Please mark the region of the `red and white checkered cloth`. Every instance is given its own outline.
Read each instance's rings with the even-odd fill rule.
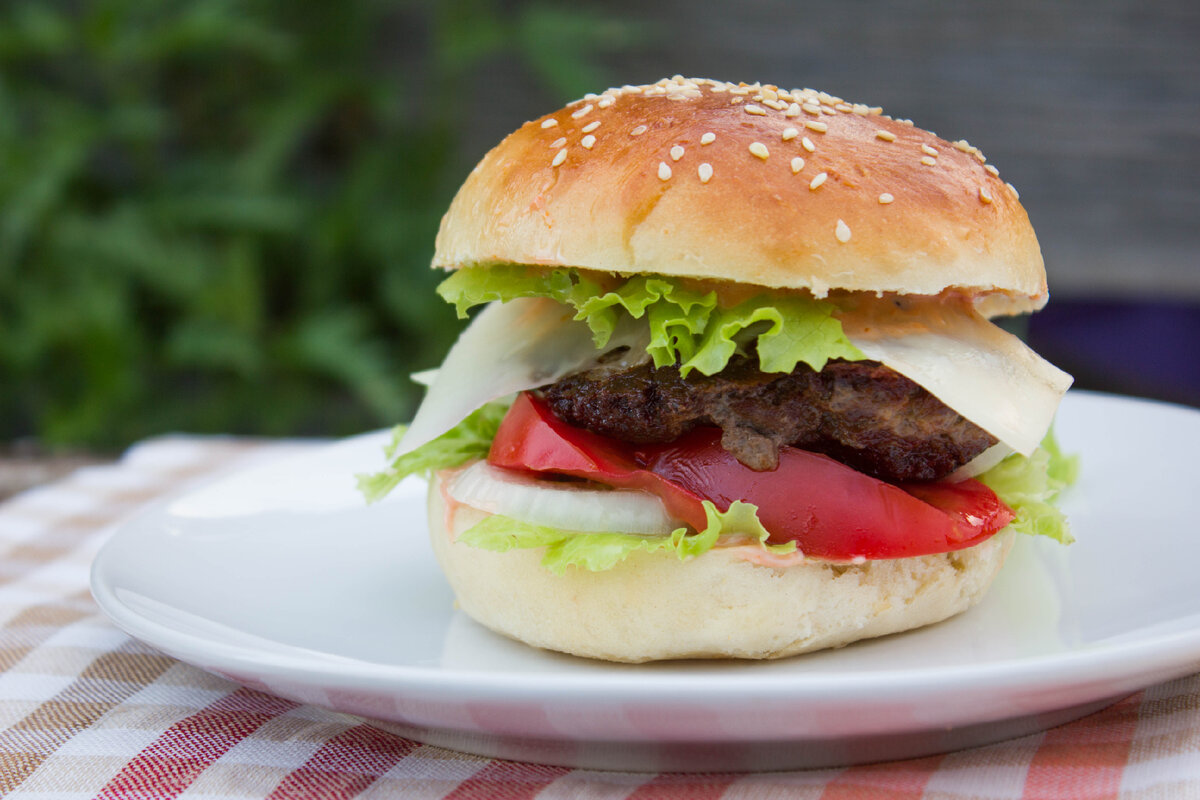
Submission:
[[[68,479],[0,504],[0,795],[14,800],[96,798],[506,798],[888,798],[1089,800],[1103,798],[1200,798],[1200,675],[1151,688],[1097,714],[1048,732],[973,750],[905,762],[827,770],[760,774],[640,774],[579,770],[491,760],[424,745],[355,718],[244,689],[165,656],[117,631],[101,614],[87,591],[89,565],[114,524],[151,499],[245,459],[312,445],[168,437],[139,445],[116,465],[87,468]]]

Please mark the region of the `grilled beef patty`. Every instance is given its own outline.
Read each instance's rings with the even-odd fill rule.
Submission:
[[[997,442],[994,438],[909,379],[874,361],[830,361],[820,373],[801,363],[791,374],[761,373],[753,359],[736,357],[723,372],[708,377],[694,371],[685,379],[676,367],[655,368],[648,363],[633,367],[599,367],[572,375],[541,389],[551,409],[561,420],[596,433],[633,443],[670,442],[698,425],[720,426],[723,447],[752,470],[772,470],[778,463],[778,447],[786,444],[827,455],[862,472],[893,482],[938,480]]]

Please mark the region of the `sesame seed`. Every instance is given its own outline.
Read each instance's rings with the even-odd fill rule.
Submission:
[[[664,162],[660,162],[657,173],[659,180],[665,181],[671,178],[672,174],[671,168]]]
[[[739,104],[743,102],[744,98],[740,96],[736,96],[731,98],[730,104]]]
[[[803,137],[801,142],[803,147],[809,152],[815,152],[815,146],[811,140],[807,137]]]
[[[999,170],[993,165],[989,164],[985,164],[984,168],[987,172],[995,177],[999,177]]]
[[[778,99],[778,93],[776,90],[769,88],[762,90],[762,97],[769,100],[774,100]]]
[[[867,113],[872,116],[877,116],[882,114],[882,107],[870,107],[867,109]]]
[[[976,159],[982,163],[986,161],[986,157],[980,150],[975,150],[973,154]]]
[[[567,137],[560,137],[550,144],[549,147],[552,149],[557,149],[563,147],[567,141]]]
[[[765,115],[766,111],[762,108],[756,105],[750,104],[744,105],[744,111],[749,114],[756,115]]]
[[[586,149],[591,150],[596,140],[595,136],[590,134],[582,138],[581,145]]]
[[[551,165],[556,167],[562,164],[565,160],[567,156],[567,148],[562,148],[557,152],[552,160]]]
[[[788,127],[783,131],[782,136],[782,141],[788,141],[795,138],[799,135],[799,130],[793,127]]]
[[[869,114],[869,108],[862,104],[856,104],[852,106],[852,112],[857,115],[861,116],[865,116]]]
[[[793,174],[797,174],[803,169],[805,162],[803,158],[796,156],[791,161],[791,170]]]
[[[939,155],[938,151],[934,148],[928,145],[923,144],[921,147],[922,152],[930,156],[935,157]]]
[[[677,145],[671,148],[669,152],[670,158],[674,161],[679,161],[684,154],[684,147]]]
[[[806,121],[806,127],[817,132],[824,133],[827,131],[828,127],[826,123],[817,121]]]
[[[1019,200],[1020,195],[1018,191],[1014,185],[1010,183],[1006,183],[1007,188],[1013,193],[1014,197]]]
[[[821,172],[812,179],[809,186],[810,190],[816,190],[827,181],[827,173]]]
[[[583,133],[590,133],[597,129],[601,124],[600,120],[594,120],[594,121],[585,126],[581,129]]]
[[[844,103],[840,103],[835,105],[836,110],[844,113],[849,112],[853,110],[851,106]]]
[[[698,168],[698,174],[702,183],[708,183],[713,175],[713,167],[708,163],[701,163]]]
[[[558,125],[558,120],[554,118],[548,118],[541,123],[541,128],[546,129]]]
[[[820,106],[815,104],[809,103],[804,103],[801,107],[804,112],[814,115],[820,115]]]
[[[646,132],[647,128],[648,129],[646,125],[639,125],[630,131],[630,136],[639,136]]]
[[[838,241],[842,243],[845,243],[849,241],[851,237],[851,233],[850,229],[844,221],[838,218],[835,229],[835,235]]]
[[[598,107],[602,109],[607,108],[614,104],[615,100],[612,96],[607,96],[602,98],[597,102]]]
[[[972,149],[970,144],[965,140],[961,140],[954,141],[953,145],[954,147],[964,153],[968,152]]]
[[[822,106],[821,109],[822,113],[828,115],[836,115],[837,111],[833,107],[827,106]]]
[[[893,202],[894,198],[892,194],[886,192],[879,195],[878,202],[881,204],[889,204]]]
[[[571,114],[573,119],[578,119],[591,112],[594,108],[592,104],[589,103],[578,109]]]
[[[786,109],[788,104],[778,100],[767,99],[763,101],[763,104],[777,111],[782,111]]]
[[[800,105],[794,102],[790,104],[785,112],[785,116],[790,118],[798,116],[801,112]]]
[[[927,166],[934,166],[937,162],[933,157],[925,156],[920,159],[920,163]]]
[[[754,142],[749,145],[749,152],[753,155],[761,159],[765,160],[769,157],[769,152],[766,146],[760,142]]]
[[[889,142],[893,142],[896,138],[895,134],[885,130],[878,130],[875,135],[878,139]]]
[[[993,202],[993,198],[989,190],[985,187],[980,187],[979,192],[979,196],[981,201],[986,204],[989,204]]]

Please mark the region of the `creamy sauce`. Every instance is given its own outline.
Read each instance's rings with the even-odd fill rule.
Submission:
[[[436,474],[438,482],[438,489],[442,499],[444,514],[444,526],[451,543],[456,540],[456,530],[454,524],[456,514],[464,505],[450,496],[448,488],[452,483],[456,475],[464,468],[462,467],[439,470]]]
[[[782,553],[773,552],[761,546],[756,538],[741,536],[731,536],[721,540],[712,552],[719,550],[738,559],[763,567],[781,569],[808,564],[862,565],[868,560],[861,556],[845,561],[833,561],[808,557],[798,548],[792,552]]]
[[[741,560],[760,566],[780,569],[812,562],[799,548],[787,553],[776,553],[766,549],[760,545],[757,538],[742,536],[731,536],[719,542],[712,552],[720,551]]]

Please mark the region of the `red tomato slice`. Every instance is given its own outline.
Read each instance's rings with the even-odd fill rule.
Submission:
[[[735,499],[758,506],[758,517],[775,542],[795,540],[802,551],[811,556],[838,560],[900,558],[946,552],[980,543],[1008,524],[1013,516],[989,488],[976,481],[931,484],[918,495],[855,470],[828,457],[791,447],[781,447],[779,468],[768,472],[756,472],[744,466],[720,445],[721,430],[702,427],[669,444],[638,450],[645,467],[667,480],[713,502],[724,511]]]
[[[723,511],[736,499],[757,505],[759,518],[775,543],[793,541],[809,556],[833,560],[902,558],[951,551],[980,543],[1008,524],[1014,516],[989,488],[976,481],[896,486],[860,473],[825,456],[789,447],[781,448],[779,468],[769,472],[756,472],[743,465],[720,446],[720,430],[704,427],[666,445],[631,445],[578,429],[558,420],[540,399],[522,393],[502,423],[487,460],[497,466],[537,472],[552,472],[587,478],[621,488],[637,488],[652,492],[663,500],[668,512],[700,530],[705,523],[701,500],[710,500]]]

